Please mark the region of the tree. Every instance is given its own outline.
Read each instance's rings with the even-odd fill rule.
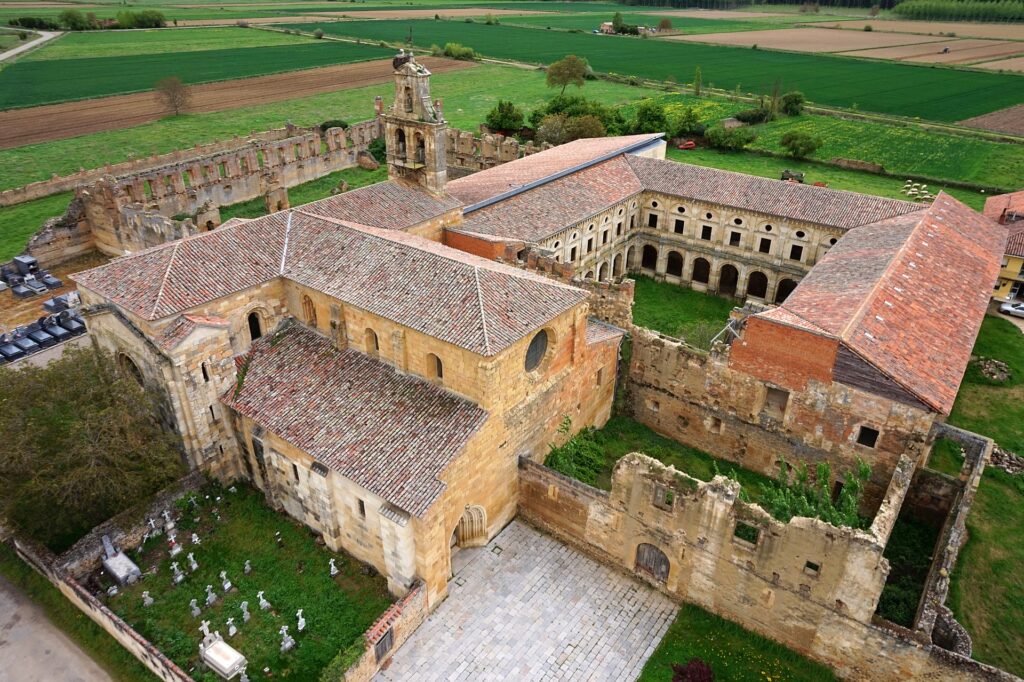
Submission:
[[[567,142],[569,133],[567,127],[568,118],[563,114],[551,114],[544,117],[536,128],[535,141],[540,144],[546,143],[554,145],[559,145]]]
[[[636,117],[633,126],[634,132],[639,133],[667,132],[668,124],[664,105],[654,99],[648,98],[641,101],[638,105],[636,111]]]
[[[568,118],[566,122],[566,133],[569,141],[586,138],[604,137],[607,131],[599,118],[593,115],[584,115],[582,116]]]
[[[864,486],[869,478],[871,471],[867,464],[858,458],[855,472],[846,472],[843,486],[836,496],[830,487],[832,480],[831,465],[827,462],[818,463],[816,480],[812,482],[805,463],[796,468],[794,480],[788,481],[788,465],[783,461],[777,480],[763,486],[760,504],[775,518],[785,523],[795,516],[817,518],[836,526],[863,528],[867,522],[859,516],[858,512]]]
[[[313,35],[315,39],[319,40],[323,38],[324,34],[323,30],[318,28],[314,31]]]
[[[797,116],[801,114],[806,100],[804,94],[798,91],[792,91],[783,95],[780,102],[780,110],[785,114],[791,116]]]
[[[524,113],[512,101],[504,100],[499,100],[498,104],[488,113],[485,119],[485,124],[493,131],[502,131],[515,133],[522,129],[524,122]]]
[[[621,33],[626,25],[622,16],[621,12],[616,12],[613,16],[612,23],[613,29],[615,33]]]
[[[561,87],[560,96],[564,95],[565,90],[568,85],[574,85],[581,88],[584,84],[588,65],[586,60],[574,55],[569,55],[564,58],[549,65],[547,73],[547,86],[552,87]]]
[[[667,31],[672,30],[673,26],[672,21],[668,18],[662,18],[657,27],[659,31]]]
[[[694,107],[686,107],[669,123],[669,127],[672,137],[677,137],[704,133],[704,127],[700,120],[699,115]]]
[[[0,513],[21,532],[60,553],[91,528],[173,482],[184,473],[180,439],[160,425],[158,402],[106,353],[91,347],[65,350],[63,357],[43,367],[0,368],[0,440],[3,444],[3,455],[0,459]]]
[[[756,133],[748,127],[741,127],[730,129],[726,129],[723,125],[719,124],[707,130],[705,136],[707,140],[712,147],[733,151],[740,150],[752,143],[757,137]]]
[[[61,12],[58,17],[61,24],[70,31],[79,31],[86,30],[90,28],[88,21],[83,13],[77,10],[69,9]]]
[[[702,84],[702,76],[701,69],[698,65],[695,70],[694,80],[693,85],[694,91],[694,95],[698,97],[701,96]]]
[[[796,158],[803,158],[812,154],[823,145],[823,140],[819,137],[814,137],[805,132],[799,131],[790,131],[783,136],[780,141],[781,146],[786,149],[789,156]]]
[[[176,116],[188,107],[191,101],[191,91],[178,76],[172,76],[160,80],[155,84],[154,88],[158,101],[171,113]]]

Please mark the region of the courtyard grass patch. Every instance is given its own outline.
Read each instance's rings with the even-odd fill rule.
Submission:
[[[454,42],[472,47],[487,57],[549,64],[571,53],[586,58],[595,71],[662,80],[672,77],[679,82],[690,82],[697,66],[701,67],[704,85],[761,94],[769,92],[780,79],[785,90],[801,90],[814,103],[941,121],[956,121],[1021,103],[1022,76],[835,56],[763,50],[674,41],[646,40],[498,25],[488,26],[480,22],[420,21],[361,21],[290,25],[308,33],[320,27],[326,34],[403,44],[411,31],[415,44],[422,48]]]
[[[188,576],[180,586],[173,586],[166,537],[151,539],[134,557],[145,575],[143,579],[107,600],[110,607],[199,682],[214,682],[220,678],[199,663],[200,621],[205,620],[247,658],[251,677],[268,666],[275,680],[316,680],[321,670],[341,651],[359,641],[365,631],[392,602],[384,579],[351,556],[333,553],[320,546],[310,531],[266,506],[260,492],[239,484],[236,492],[211,484],[197,496],[197,508],[185,500],[178,501],[178,539],[184,551],[175,559]],[[279,629],[285,624],[298,643],[293,651],[281,655]],[[218,598],[212,607],[205,607],[205,585],[212,585]],[[296,611],[301,608],[308,625],[304,633],[296,632]],[[225,570],[234,587],[225,595],[218,574]],[[239,634],[228,638],[226,618],[234,617]],[[192,617],[188,600],[195,598],[202,609],[201,617]],[[261,611],[257,592],[262,590],[273,609]],[[248,600],[251,622],[243,623],[240,602]],[[191,573],[186,554],[192,551],[200,568]],[[156,603],[145,608],[140,594],[147,590]],[[329,559],[333,557],[340,572],[334,579],[329,574]],[[252,574],[243,575],[245,560],[251,560]],[[195,531],[202,543],[194,546],[188,539]],[[275,541],[275,533],[281,533],[281,547]]]
[[[44,222],[50,218],[62,215],[66,209],[72,197],[72,193],[66,192],[7,207],[0,207],[0,262],[5,262],[23,252],[29,240],[42,226]]]
[[[256,131],[282,127],[287,120],[298,126],[317,125],[327,119],[344,119],[352,123],[373,118],[373,98],[379,94],[389,103],[394,95],[393,82],[213,113],[183,115],[129,128],[0,150],[0,190],[50,178],[53,173],[64,175],[106,164],[147,157]],[[444,99],[446,117],[452,127],[475,131],[498,100],[510,98],[526,111],[539,107],[558,93],[545,84],[545,74],[535,71],[483,64],[477,68],[431,76],[432,94]],[[656,94],[655,90],[599,81],[589,83],[580,91],[584,95],[613,105]]]
[[[923,592],[940,529],[906,515],[901,515],[896,521],[883,554],[890,561],[890,571],[876,610],[877,615],[906,628],[911,628]]]
[[[357,167],[347,169],[330,174],[322,178],[298,185],[289,189],[289,205],[295,207],[325,198],[332,195],[333,191],[343,180],[347,183],[350,190],[387,180],[387,169],[384,165],[372,171]],[[268,214],[263,197],[258,197],[248,201],[221,207],[220,212],[222,222],[234,217],[243,218],[256,218]]]
[[[929,469],[957,478],[962,470],[964,462],[961,446],[954,441],[946,438],[939,438],[934,442],[926,465]]]
[[[65,598],[63,594],[44,577],[25,564],[8,545],[0,543],[0,575],[22,592],[45,613],[49,621],[86,653],[117,682],[149,682],[159,679],[97,624]]]
[[[727,323],[731,312],[739,303],[734,300],[702,293],[686,287],[658,281],[646,276],[635,276],[633,319],[635,325],[653,330],[673,337],[680,338],[699,348],[708,349],[712,337],[721,331]]]
[[[645,665],[638,682],[663,682],[673,679],[672,664],[684,665],[693,658],[699,658],[711,667],[717,681],[748,682],[770,680],[783,680],[793,682],[821,682],[837,679],[829,668],[806,658],[782,645],[691,604],[682,604],[676,618]]]

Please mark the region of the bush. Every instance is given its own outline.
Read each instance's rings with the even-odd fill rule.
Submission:
[[[329,119],[322,122],[319,127],[320,127],[321,131],[325,131],[333,127],[337,127],[345,129],[349,129],[349,124],[345,120],[339,119]]]
[[[873,31],[873,27],[869,24],[867,24],[863,27],[863,31],[868,32],[869,32]]]
[[[864,486],[870,475],[870,467],[858,458],[856,472],[847,472],[844,477],[844,485],[834,500],[831,487],[832,476],[831,465],[827,462],[818,463],[815,481],[811,482],[807,465],[803,463],[795,469],[794,481],[790,482],[787,478],[789,468],[783,460],[778,480],[762,487],[761,506],[775,518],[784,523],[797,516],[820,519],[838,527],[865,528],[869,521],[859,516],[859,506]]]
[[[126,11],[117,12],[117,21],[118,27],[123,29],[144,28],[161,28],[165,26],[166,22],[164,14],[156,10],[144,10],[140,12]]]
[[[646,98],[639,103],[636,109],[636,114],[631,126],[633,133],[644,133],[667,132],[669,127],[664,105],[660,102],[650,98]]]
[[[19,17],[21,18],[11,19],[7,22],[11,26],[21,27],[30,29],[51,30],[60,30],[61,26],[58,23],[48,19],[37,17]]]
[[[444,55],[444,51],[441,47],[436,44],[432,44],[430,48],[430,54],[435,57],[439,57]]]
[[[452,43],[450,42],[445,44],[443,55],[453,59],[467,61],[474,61],[479,59],[479,55],[473,48],[464,46],[458,43]]]
[[[665,31],[672,30],[673,26],[672,21],[668,18],[662,18],[657,27],[659,31]]]
[[[580,432],[568,440],[564,445],[557,447],[551,444],[544,465],[558,472],[592,486],[596,482],[598,473],[602,471],[604,463],[604,454],[597,440],[597,434],[592,427]],[[559,429],[559,433],[565,435],[571,431],[571,420],[566,415]]]
[[[506,100],[499,100],[498,104],[488,113],[485,119],[485,123],[487,127],[494,131],[517,132],[522,129],[524,122],[524,113],[512,101]]]
[[[781,146],[787,150],[787,154],[794,158],[804,158],[812,154],[822,146],[823,140],[819,137],[814,137],[806,132],[798,131],[791,131],[784,134],[780,141]]]
[[[692,658],[686,665],[676,664],[672,665],[673,674],[672,678],[672,682],[714,682],[715,679],[714,674],[710,666],[702,660],[698,658]]]
[[[621,134],[626,128],[622,116],[618,109],[606,106],[596,100],[589,100],[582,96],[559,96],[554,98],[544,106],[530,113],[529,119],[531,127],[538,128],[543,118],[552,114],[563,114],[568,118],[590,115],[597,117],[605,128],[607,134]]]
[[[756,133],[751,129],[747,127],[740,127],[729,130],[725,129],[721,124],[717,124],[706,131],[705,137],[710,145],[715,148],[734,151],[740,150],[754,142],[757,137]]]
[[[314,31],[313,36],[314,38],[318,40],[323,38],[324,34],[323,30],[318,28]]]
[[[371,141],[367,148],[367,150],[374,158],[378,163],[386,163],[386,143],[384,137],[378,137]]]
[[[96,26],[91,26],[85,15],[82,12],[72,9],[61,11],[58,17],[60,24],[70,31],[81,31],[88,30]]]
[[[805,97],[802,92],[796,91],[791,91],[782,96],[780,102],[780,109],[782,113],[791,116],[796,116],[802,113],[805,103]]]
[[[26,31],[19,31],[17,35],[18,35],[19,40],[24,41],[28,39],[29,35]]]
[[[743,110],[734,114],[734,118],[742,122],[750,124],[762,123],[771,119],[771,113],[767,108],[759,107],[759,108]]]

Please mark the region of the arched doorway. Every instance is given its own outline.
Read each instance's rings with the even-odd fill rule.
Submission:
[[[758,271],[753,271],[748,278],[747,293],[748,296],[764,299],[767,295],[768,279],[766,275]]]
[[[117,362],[119,367],[125,375],[130,377],[141,386],[144,384],[143,374],[135,361],[124,352],[117,354]]]
[[[682,277],[683,271],[683,258],[677,251],[669,251],[667,258],[667,263],[666,274],[671,276]]]
[[[450,569],[453,575],[460,567],[456,557],[461,548],[472,547],[480,547],[487,544],[487,530],[486,511],[481,505],[466,505],[463,514],[450,537]]]
[[[779,282],[776,292],[775,299],[775,304],[780,304],[784,302],[797,286],[797,282],[790,279],[784,279]]]
[[[602,263],[599,268],[598,273],[598,281],[605,281],[608,276],[608,270],[609,268],[608,263]]]
[[[710,274],[710,265],[709,261],[703,258],[698,258],[694,261],[692,279],[695,282],[707,284],[709,282]]]
[[[631,246],[627,249],[626,256],[626,269],[631,272],[636,270],[636,246]]]
[[[396,146],[397,156],[404,158],[406,154],[406,139],[404,130],[398,129],[396,132]]]
[[[720,270],[719,278],[718,293],[723,296],[735,296],[737,290],[739,273],[736,267],[727,263]]]
[[[614,257],[613,262],[612,272],[613,276],[617,277],[623,274],[622,266],[623,266],[623,254],[619,254]]]
[[[656,248],[650,245],[645,245],[642,250],[641,267],[643,269],[654,271],[656,268],[658,256],[658,252]]]
[[[260,338],[263,334],[263,323],[260,315],[257,311],[253,311],[248,314],[247,319],[249,333],[251,341],[254,341]]]
[[[636,557],[635,570],[663,583],[667,580],[669,573],[670,563],[666,555],[658,547],[646,543],[642,543],[637,546]]]

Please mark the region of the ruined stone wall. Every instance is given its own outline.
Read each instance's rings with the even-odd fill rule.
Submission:
[[[490,168],[548,148],[551,145],[535,146],[531,140],[523,147],[516,139],[489,133],[478,137],[470,132],[449,128],[446,132],[446,160],[448,167],[473,172]]]
[[[838,383],[807,380],[804,390],[786,390],[730,367],[725,352],[707,353],[692,348],[679,341],[641,328],[634,328],[627,403],[633,417],[660,433],[771,477],[778,475],[781,457],[806,463],[812,468],[820,461],[830,461],[834,478],[841,480],[841,472],[854,470],[859,457],[871,467],[872,473],[864,497],[869,511],[874,509],[891,478],[894,467],[902,453],[921,462],[934,414]],[[860,426],[876,428],[879,434],[875,448],[856,443]]]
[[[418,583],[408,594],[389,608],[364,634],[365,649],[362,655],[341,677],[337,678],[338,682],[368,682],[382,668],[387,666],[391,657],[426,618],[429,612],[425,588]],[[391,632],[392,646],[378,658],[374,648],[388,633]]]
[[[909,632],[874,620],[873,614],[889,568],[882,551],[909,484],[913,461],[902,457],[875,522],[869,531],[838,528],[815,519],[795,518],[788,523],[777,522],[759,507],[738,501],[739,484],[722,477],[703,483],[647,457],[633,453],[616,464],[610,492],[596,490],[524,458],[520,459],[520,513],[523,518],[603,561],[631,573],[673,597],[703,607],[830,666],[844,679],[886,682],[897,679],[1016,681],[1014,676],[944,650]],[[754,542],[736,536],[736,529],[744,524],[758,530]],[[662,555],[668,571],[648,570],[649,556]]]

